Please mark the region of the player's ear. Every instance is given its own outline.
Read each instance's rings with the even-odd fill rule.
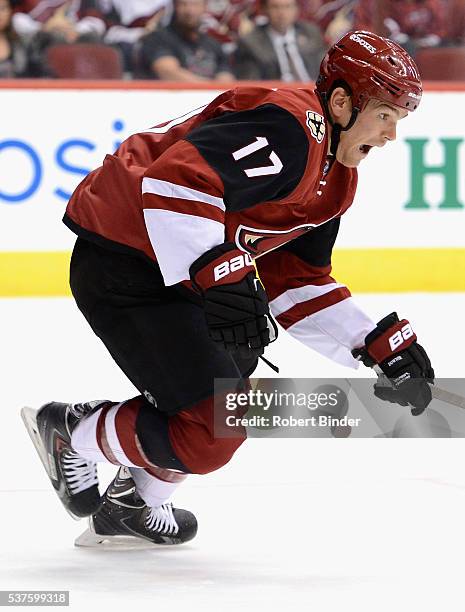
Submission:
[[[344,120],[351,116],[352,108],[352,104],[351,97],[343,87],[336,87],[330,96],[329,107],[333,119],[338,123],[345,124]]]

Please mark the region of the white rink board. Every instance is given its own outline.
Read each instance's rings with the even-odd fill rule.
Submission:
[[[60,222],[66,203],[66,195],[72,192],[86,172],[100,165],[105,154],[114,151],[117,142],[130,134],[179,115],[208,102],[221,91],[109,90],[11,90],[0,90],[1,113],[9,120],[0,128],[0,250],[25,251],[70,249],[74,237]],[[355,204],[345,217],[338,247],[465,247],[463,227],[465,209],[452,210],[438,209],[437,205],[443,197],[444,179],[438,175],[428,175],[425,180],[425,190],[431,208],[424,210],[404,210],[410,192],[410,148],[405,140],[409,138],[428,138],[425,150],[425,164],[443,164],[444,150],[438,139],[445,138],[463,139],[464,135],[463,124],[455,117],[465,101],[465,92],[426,92],[419,111],[399,124],[398,142],[387,146],[383,151],[373,150],[361,167],[358,193]],[[458,147],[458,195],[461,202],[465,201],[464,147],[462,142]]]

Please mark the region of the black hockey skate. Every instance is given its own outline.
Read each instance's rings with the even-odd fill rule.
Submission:
[[[97,467],[94,462],[86,460],[71,448],[71,433],[81,419],[103,405],[105,401],[97,401],[80,404],[68,404],[53,402],[46,404],[37,411],[26,407],[20,412],[32,441],[46,470],[52,484],[60,499],[68,512],[77,520],[97,512],[101,504],[101,499],[98,488]]]
[[[136,487],[128,469],[124,467],[120,467],[115,478],[109,486],[104,496],[101,508],[89,518],[89,529],[76,539],[75,546],[96,547],[107,542],[133,545],[148,541],[156,544],[169,545],[184,543],[194,538],[197,532],[197,520],[191,512],[173,507],[171,503],[167,503],[155,508],[148,507],[136,492]]]

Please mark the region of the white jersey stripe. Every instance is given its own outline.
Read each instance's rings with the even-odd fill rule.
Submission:
[[[192,110],[179,117],[175,118],[162,127],[154,127],[144,131],[141,133],[148,133],[163,134],[169,131],[169,129],[186,121],[196,115],[200,114],[207,105],[207,104]]]
[[[356,304],[352,298],[347,298],[304,318],[285,330],[305,345],[341,365],[357,369],[360,364],[351,354],[351,349],[364,345],[364,338],[376,327],[374,323]]]
[[[308,285],[288,290],[270,302],[270,307],[272,314],[276,317],[290,309],[297,304],[322,296],[338,288],[345,287],[345,285],[338,283],[330,283],[323,285]]]
[[[225,211],[225,205],[222,198],[216,197],[197,190],[163,180],[145,177],[142,182],[142,193],[149,193],[165,197],[176,198],[209,204]]]
[[[224,242],[224,225],[219,222],[203,217],[161,209],[144,209],[144,217],[147,231],[166,285],[169,286],[190,278],[189,267],[197,258],[212,247]]]

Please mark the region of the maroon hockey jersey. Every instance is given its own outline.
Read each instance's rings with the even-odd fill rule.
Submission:
[[[308,89],[270,89],[262,87],[242,87],[225,92],[207,105],[168,122],[129,137],[113,155],[107,155],[102,166],[88,175],[75,191],[68,205],[64,221],[77,234],[113,248],[137,252],[157,261],[167,286],[189,280],[189,268],[193,261],[210,248],[225,241],[234,241],[239,249],[248,252],[255,258],[270,301],[271,312],[289,332],[318,351],[345,365],[357,366],[349,351],[360,344],[374,325],[353,303],[348,289],[330,278],[331,251],[338,231],[340,217],[352,203],[357,183],[357,172],[336,162],[330,166],[327,157],[327,126],[318,97]]]

